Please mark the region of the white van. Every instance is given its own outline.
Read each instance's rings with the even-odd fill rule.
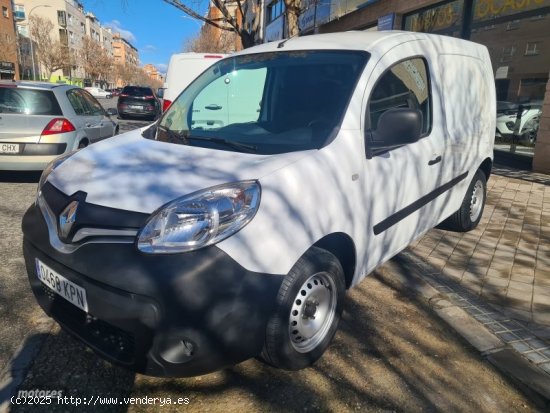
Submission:
[[[492,163],[496,105],[491,59],[485,46],[449,37],[409,32],[348,32],[301,37],[257,46],[216,62],[185,89],[156,124],[100,143],[53,162],[41,178],[36,204],[30,207],[23,218],[24,252],[30,283],[40,305],[49,315],[107,359],[144,374],[164,376],[200,375],[259,355],[272,366],[296,370],[313,364],[330,345],[342,313],[346,292],[376,268],[441,221],[454,231],[469,231],[477,226],[482,216]]]
[[[167,71],[163,95],[163,110],[164,112],[177,97],[195,78],[210,66],[227,55],[223,54],[217,54],[213,53],[207,54],[189,52],[187,53],[181,53],[172,55],[170,59]]]

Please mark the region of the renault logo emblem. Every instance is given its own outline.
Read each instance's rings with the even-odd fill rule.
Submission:
[[[76,215],[79,203],[76,201],[72,201],[62,212],[59,217],[59,230],[61,238],[66,238],[69,234],[76,219]]]

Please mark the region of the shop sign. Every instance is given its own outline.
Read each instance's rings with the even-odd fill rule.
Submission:
[[[280,17],[276,19],[268,25],[266,27],[265,42],[275,41],[278,40],[283,39],[284,35],[283,33],[284,25],[284,16],[280,16]]]
[[[510,16],[519,13],[538,9],[543,7],[550,6],[550,0],[476,0],[474,4],[474,21],[484,21],[499,17]]]
[[[441,31],[447,29],[459,26],[462,18],[463,10],[463,0],[457,0],[444,5],[432,8],[406,17],[405,20],[405,29],[410,31],[427,32]]]
[[[384,16],[378,18],[377,25],[377,27],[379,31],[388,30],[392,30],[394,26],[395,14],[396,13],[391,13]]]

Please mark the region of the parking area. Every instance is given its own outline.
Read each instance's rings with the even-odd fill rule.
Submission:
[[[160,403],[169,404],[181,398],[189,400],[184,409],[190,411],[373,411],[478,411],[482,412],[537,411],[537,407],[454,332],[434,313],[427,302],[396,282],[395,272],[408,270],[400,267],[395,260],[381,267],[358,287],[349,293],[342,324],[333,344],[315,367],[297,372],[276,370],[257,360],[250,360],[228,369],[201,377],[181,379],[160,379],[137,375],[104,361],[54,324],[49,324],[36,304],[29,288],[21,251],[22,239],[20,225],[23,213],[34,200],[38,174],[12,174],[0,174],[0,284],[0,327],[3,333],[0,343],[0,372],[13,369],[13,356],[38,338],[42,344],[19,389],[62,391],[64,396],[77,398],[95,411],[158,411]],[[82,406],[55,403],[47,407],[48,411],[82,411]],[[142,121],[122,120],[120,133],[149,124]],[[162,398],[154,404],[128,403],[124,398]],[[10,406],[11,411],[37,411],[36,405]],[[100,101],[107,107],[116,107],[116,99]],[[183,406],[164,406],[163,411],[179,411]],[[6,387],[9,383],[0,383],[0,395]]]

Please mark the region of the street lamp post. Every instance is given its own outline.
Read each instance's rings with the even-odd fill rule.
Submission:
[[[34,57],[33,42],[32,37],[31,20],[30,20],[32,12],[37,8],[42,7],[48,7],[46,8],[52,7],[49,5],[37,5],[31,9],[28,15],[29,24],[28,22],[29,32],[30,44],[31,58],[32,68],[33,82],[35,79],[35,66]]]

